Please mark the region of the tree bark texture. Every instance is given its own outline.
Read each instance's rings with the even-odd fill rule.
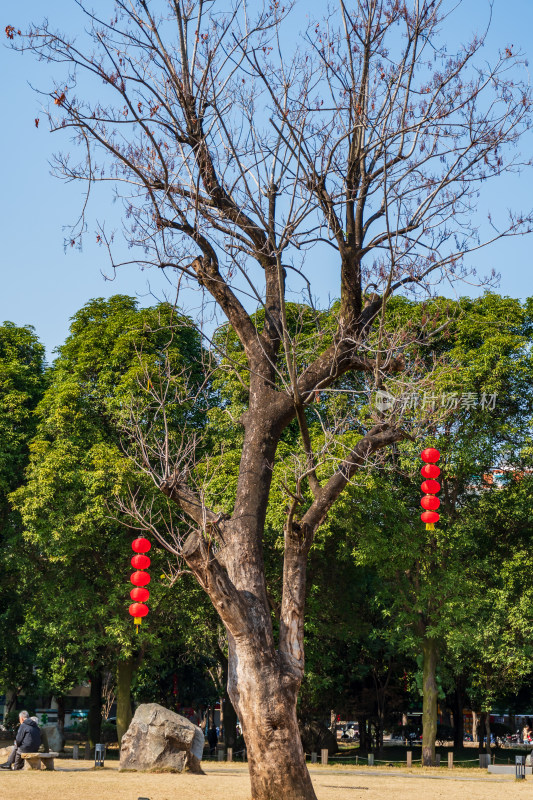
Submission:
[[[266,659],[263,654],[243,641],[233,642],[230,649],[228,690],[242,725],[248,759],[253,800],[315,800],[316,797],[306,765],[296,713],[296,698],[299,685],[283,673],[278,658]]]
[[[91,686],[90,687],[89,713],[88,718],[88,737],[91,750],[94,750],[95,744],[101,742],[101,730],[102,716],[101,712],[102,702],[102,675],[101,670],[97,670],[90,675]]]
[[[134,670],[134,660],[131,658],[124,660],[119,660],[117,668],[117,734],[119,745],[120,745],[122,737],[126,732],[132,720],[131,699],[131,686]]]
[[[437,729],[437,705],[438,693],[436,681],[436,669],[438,653],[436,640],[428,638],[424,640],[422,647],[423,653],[423,715],[422,719],[423,725],[422,762],[423,766],[433,766],[435,762],[435,745]]]

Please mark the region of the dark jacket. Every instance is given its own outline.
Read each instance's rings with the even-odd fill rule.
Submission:
[[[37,752],[41,743],[41,736],[39,726],[30,718],[28,718],[21,723],[16,736],[15,742],[21,752]]]

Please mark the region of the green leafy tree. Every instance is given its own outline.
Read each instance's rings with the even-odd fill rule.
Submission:
[[[479,537],[487,536],[493,548],[491,527],[481,528],[474,520],[483,492],[483,477],[500,464],[519,473],[523,466],[524,445],[529,441],[533,397],[530,390],[533,367],[530,349],[531,327],[531,304],[488,293],[475,301],[465,298],[455,302],[440,298],[422,305],[399,300],[388,324],[400,324],[406,315],[431,344],[416,357],[438,365],[434,391],[437,407],[444,405],[441,422],[431,427],[422,445],[434,444],[441,451],[442,519],[434,531],[425,531],[418,521],[420,445],[401,445],[388,470],[376,477],[376,492],[380,493],[378,512],[362,524],[357,559],[377,570],[394,590],[387,595],[386,607],[405,651],[423,653],[423,758],[428,765],[434,762],[438,690],[436,673],[439,657],[445,649],[450,630],[467,631],[470,625],[467,609],[486,606],[484,583],[477,575],[490,572],[482,558]],[[469,525],[463,522],[466,512]]]
[[[24,522],[24,538],[44,560],[36,586],[27,581],[29,600],[26,606],[24,632],[29,643],[36,647],[39,676],[60,696],[83,678],[91,678],[90,742],[99,741],[101,675],[109,667],[117,671],[118,736],[127,728],[131,717],[130,689],[133,673],[147,651],[157,650],[161,637],[167,635],[171,588],[158,577],[167,565],[162,551],[153,551],[150,616],[137,636],[128,613],[131,536],[117,506],[119,498],[134,494],[141,488],[148,498],[151,484],[135,471],[123,452],[121,429],[133,403],[149,404],[152,383],[160,379],[161,370],[172,370],[176,393],[187,372],[188,383],[198,386],[203,382],[200,338],[185,318],[177,316],[168,303],[141,310],[131,297],[118,296],[90,301],[73,317],[70,333],[50,371],[48,388],[38,408],[38,428],[31,442],[31,457],[24,484],[11,497]],[[167,410],[171,437],[180,438],[201,428],[203,412],[201,402],[195,407],[175,401]],[[145,425],[158,425],[147,411],[144,417]],[[164,498],[158,493],[154,501],[164,506]]]
[[[495,706],[506,705],[530,681],[533,674],[533,650],[530,633],[533,622],[533,581],[529,565],[531,558],[531,520],[533,512],[531,465],[526,446],[520,465],[516,460],[498,480],[483,484],[477,493],[471,496],[462,508],[455,525],[460,532],[471,530],[475,538],[475,558],[470,557],[465,564],[465,579],[476,587],[465,624],[458,628],[450,628],[447,639],[447,660],[455,671],[466,670],[469,676],[467,688],[473,708],[481,714],[480,749],[484,738],[489,753],[491,740],[490,713]]]
[[[6,321],[0,328],[0,569],[2,577],[0,584],[0,686],[8,695],[8,708],[15,701],[18,690],[32,683],[32,653],[20,643],[18,632],[23,623],[26,598],[23,576],[28,570],[35,575],[39,569],[39,557],[28,548],[22,537],[20,516],[10,505],[8,497],[23,481],[25,468],[29,459],[29,443],[35,432],[36,423],[35,410],[45,388],[45,351],[31,326],[20,327]]]

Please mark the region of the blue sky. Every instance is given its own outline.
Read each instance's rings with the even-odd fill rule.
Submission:
[[[71,315],[92,297],[123,293],[138,296],[142,305],[154,302],[151,292],[160,298],[169,285],[159,273],[142,271],[134,266],[124,269],[111,282],[103,276],[111,274],[106,252],[96,246],[93,236],[86,237],[82,251],[64,249],[64,226],[77,219],[83,199],[81,187],[75,184],[65,184],[49,175],[49,160],[60,144],[58,136],[49,134],[45,122],[36,130],[33,119],[39,116],[39,100],[30,85],[46,89],[50,85],[52,71],[36,63],[29,54],[22,57],[2,45],[0,51],[3,121],[0,131],[0,151],[3,157],[3,177],[0,204],[1,265],[0,322],[7,319],[19,324],[33,324],[49,353],[65,339]],[[533,237],[506,240],[476,256],[475,264],[483,274],[493,267],[502,274],[500,292],[522,298],[533,294],[532,263]],[[491,60],[497,48],[511,44],[525,52],[533,63],[533,3],[526,0],[495,0],[492,27],[486,47],[487,59]],[[492,183],[485,199],[495,212],[511,207],[527,211],[533,206],[532,175]],[[463,0],[449,34],[451,39],[468,39],[471,32],[483,26],[487,16],[488,0]],[[3,0],[1,28],[9,24],[24,28],[28,21],[41,21],[43,4],[37,0]],[[81,17],[73,0],[49,0],[45,7],[48,19],[62,29],[76,31],[81,25]],[[95,193],[90,211],[91,219],[107,220],[110,228],[120,225],[120,207],[112,203],[109,194]],[[318,15],[323,5],[315,0],[306,0],[305,8]],[[464,285],[456,290],[461,294],[475,294],[477,288]],[[533,143],[530,135],[523,143],[524,153]],[[109,0],[98,0],[93,5],[110,7]]]

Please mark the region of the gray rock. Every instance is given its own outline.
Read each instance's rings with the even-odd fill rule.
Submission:
[[[153,703],[139,705],[127,731],[122,738],[120,753],[120,769],[137,770],[162,770],[166,769],[181,772],[186,769],[199,774],[203,774],[200,763],[203,754],[204,736],[200,728],[184,717]]]
[[[45,752],[64,752],[65,737],[57,724],[50,723],[40,727],[42,744]]]

